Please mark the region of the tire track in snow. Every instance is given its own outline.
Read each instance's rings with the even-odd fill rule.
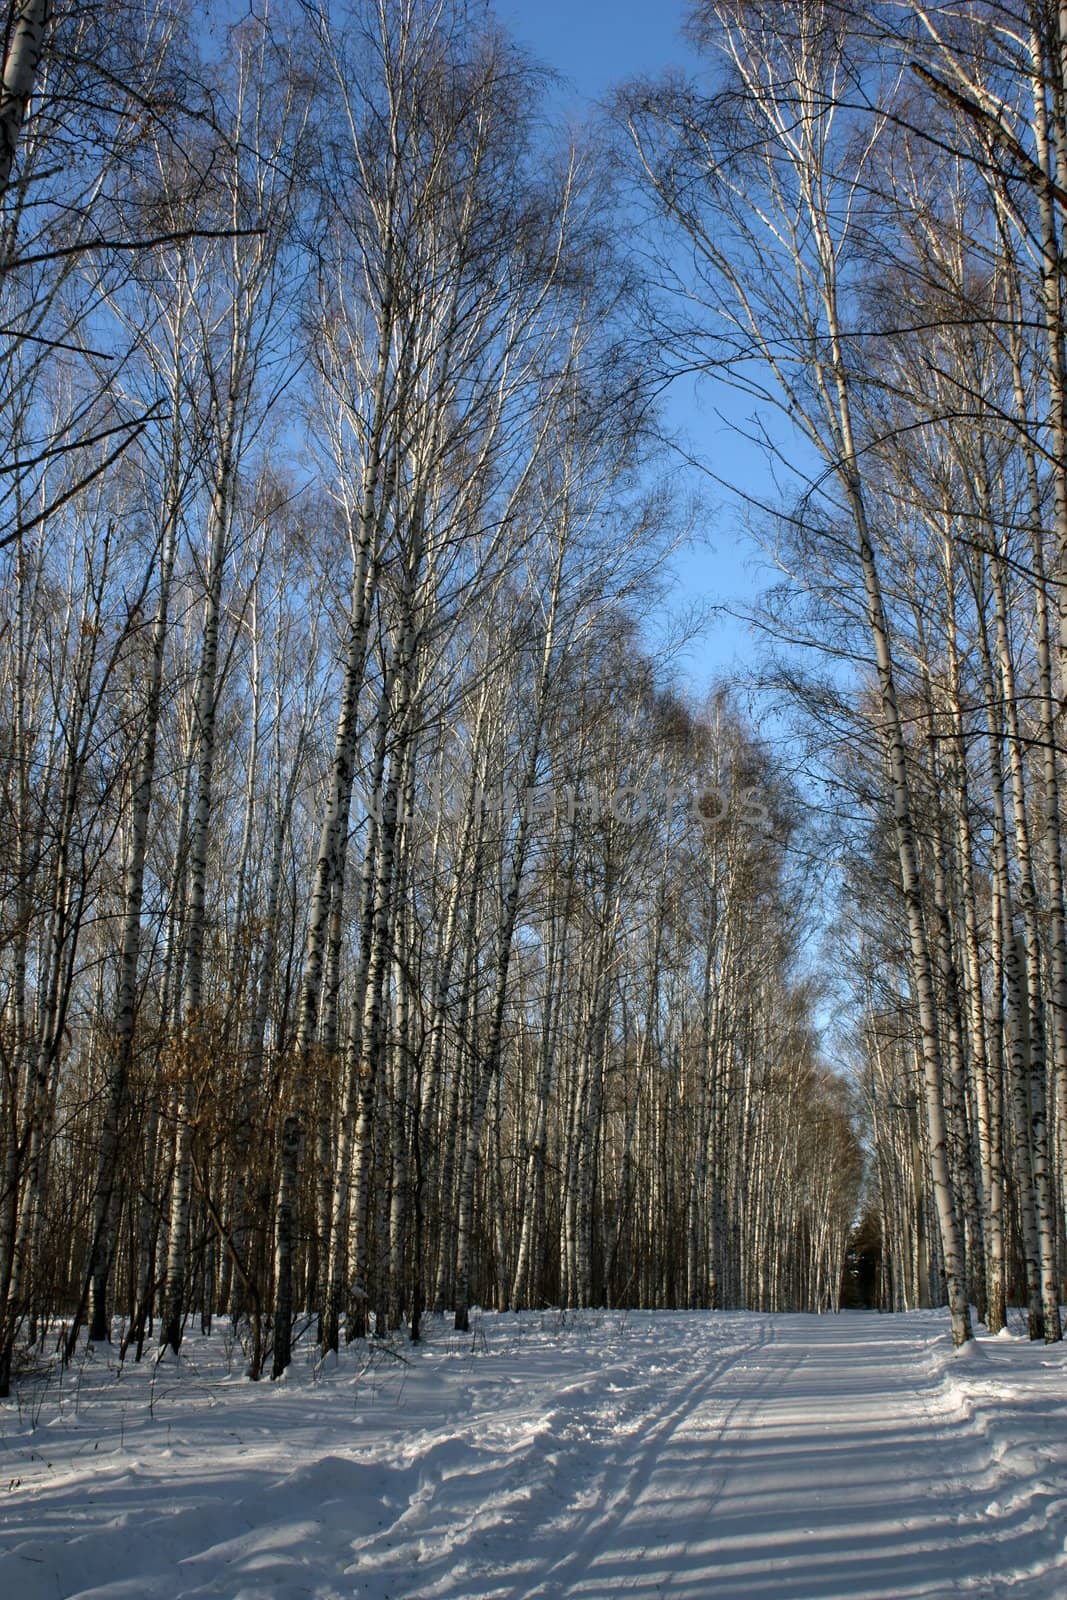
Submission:
[[[680,1324],[667,1325],[651,1349],[626,1350],[637,1329],[623,1325],[620,1345],[608,1342],[606,1368],[594,1360],[553,1396],[554,1402],[542,1416],[536,1443],[528,1439],[505,1472],[500,1471],[498,1425],[480,1410],[469,1418],[462,1434],[487,1449],[482,1495],[460,1510],[450,1529],[435,1518],[435,1496],[419,1495],[392,1528],[362,1546],[352,1573],[363,1572],[366,1596],[390,1595],[390,1600],[520,1600],[532,1600],[558,1556],[538,1556],[538,1548],[584,1547],[601,1520],[609,1537],[612,1523],[606,1516],[604,1484],[609,1484],[608,1505],[621,1506],[642,1472],[646,1480],[673,1432],[725,1371],[763,1346],[771,1335],[765,1325],[738,1343],[740,1330],[712,1322],[682,1324],[689,1337],[679,1341]],[[421,1570],[414,1583],[401,1576],[405,1562]],[[690,1341],[693,1332],[706,1329],[708,1337],[697,1350]],[[605,1381],[621,1380],[622,1389],[608,1388],[613,1400],[605,1406]],[[560,1490],[568,1497],[560,1509]],[[467,1486],[477,1479],[465,1473]],[[595,1493],[593,1505],[581,1505]]]
[[[652,1480],[666,1448],[677,1433],[714,1392],[723,1376],[777,1341],[777,1331],[772,1323],[765,1323],[753,1339],[722,1354],[710,1367],[703,1368],[648,1413],[638,1430],[616,1448],[615,1457],[598,1486],[598,1506],[584,1514],[584,1520],[568,1522],[566,1512],[550,1529],[555,1537],[577,1538],[577,1544],[564,1557],[549,1561],[526,1592],[524,1600],[554,1600],[573,1591],[603,1553],[617,1541],[622,1527]],[[762,1403],[767,1379],[758,1395],[745,1394],[724,1410],[711,1441],[722,1439],[742,1407],[751,1412]],[[784,1384],[788,1375],[771,1368],[770,1374]],[[717,1498],[725,1481],[724,1473],[710,1502]],[[623,1579],[616,1587],[629,1587]]]

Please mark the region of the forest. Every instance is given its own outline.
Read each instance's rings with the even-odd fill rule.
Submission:
[[[946,1306],[957,1347],[1022,1307],[1030,1339],[1058,1342],[1067,1257],[1067,909],[1062,831],[1067,683],[1067,9],[1051,0],[700,1],[686,23],[692,71],[624,82],[587,126],[553,115],[550,76],[483,7],[457,0],[298,0],[228,9],[181,0],[8,0],[0,104],[0,1235],[0,1397],[47,1359],[110,1343],[126,1363],[177,1357],[192,1332],[225,1318],[252,1379],[282,1377],[301,1338],[327,1356],[354,1341],[418,1342],[432,1313],[467,1331],[475,1307],[820,1312],[853,1298],[887,1312]],[[683,373],[730,386],[767,463],[746,517],[770,578],[752,614],[748,671],[696,697],[675,666],[697,619],[669,601],[673,559],[717,517],[666,417],[666,387]]]

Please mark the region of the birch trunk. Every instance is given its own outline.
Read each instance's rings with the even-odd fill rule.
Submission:
[[[10,181],[20,132],[35,86],[38,68],[44,49],[45,35],[49,18],[49,0],[20,0],[14,11],[7,54],[3,65],[2,88],[0,92],[0,195],[7,188]]]

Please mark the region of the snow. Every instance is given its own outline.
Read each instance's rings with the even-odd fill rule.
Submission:
[[[0,1409],[0,1598],[10,1600],[464,1600],[652,1600],[868,1600],[928,1596],[1055,1598],[1067,1594],[1067,1370],[1063,1347],[1034,1346],[1019,1337],[987,1339],[955,1356],[943,1314],[799,1316],[740,1313],[558,1313],[478,1315],[471,1336],[456,1335],[432,1319],[422,1348],[354,1346],[323,1366],[305,1346],[284,1385],[247,1382],[240,1349],[223,1335],[188,1335],[178,1366],[126,1365],[90,1354],[65,1374],[22,1386],[18,1403]]]

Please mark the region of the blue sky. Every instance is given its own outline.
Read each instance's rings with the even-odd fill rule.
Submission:
[[[562,113],[581,117],[617,84],[629,77],[693,63],[693,57],[680,33],[685,8],[680,0],[498,0],[495,10],[502,23],[541,60],[564,76],[558,99]],[[745,531],[741,500],[696,470],[691,475],[692,486],[707,501],[708,513],[703,520],[705,541],[679,556],[675,561],[676,582],[672,605],[681,609],[689,600],[737,609],[753,599],[769,578],[757,547]],[[684,436],[689,451],[716,475],[758,495],[768,473],[761,453],[736,435],[719,414],[744,420],[747,405],[722,384],[706,380],[676,384],[666,403],[669,426]],[[719,611],[702,638],[690,646],[678,664],[681,679],[693,694],[702,695],[717,676],[744,669],[759,644],[744,624]]]

